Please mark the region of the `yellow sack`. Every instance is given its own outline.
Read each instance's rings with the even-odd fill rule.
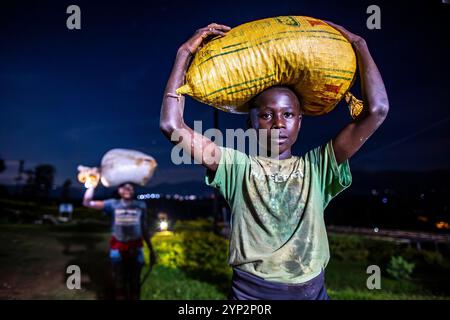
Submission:
[[[299,95],[305,115],[318,115],[330,112],[347,92],[353,83],[356,69],[356,58],[352,46],[338,31],[321,20],[303,16],[282,16],[255,21],[238,26],[229,31],[224,37],[216,37],[199,50],[194,58],[186,76],[186,84],[176,90],[178,94],[188,94],[197,100],[225,111],[236,113],[248,112],[247,102],[257,94],[274,85],[288,85]]]

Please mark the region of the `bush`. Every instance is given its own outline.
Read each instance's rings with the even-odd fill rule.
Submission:
[[[204,219],[188,220],[181,221],[183,220],[177,220],[174,225],[172,229],[176,232],[183,231],[213,231],[213,226],[214,222],[212,218],[208,219]]]
[[[363,238],[356,236],[332,235],[329,238],[330,249],[330,253],[332,257],[337,259],[341,261],[349,261],[366,262],[369,255],[369,251],[365,248]]]
[[[400,255],[401,249],[399,245],[391,241],[381,240],[365,239],[364,243],[369,253],[368,260],[371,264],[376,264],[380,266],[384,267],[388,265],[390,261],[392,256]]]
[[[184,265],[185,259],[185,249],[182,244],[182,239],[181,235],[177,234],[167,235],[157,235],[152,238],[152,244],[156,253],[158,261],[158,264],[171,268],[179,268]]]
[[[418,250],[414,248],[408,248],[404,251],[403,255],[406,259],[410,261],[414,261],[418,270],[425,271],[431,271],[435,269],[448,268],[448,264],[445,260],[441,253],[438,251]]]
[[[223,266],[227,267],[228,247],[228,241],[225,239],[210,232],[184,232],[182,233],[184,245],[186,250],[185,255],[187,260],[185,265],[189,268],[199,270],[222,273],[226,272]]]
[[[218,284],[225,289],[225,285],[229,285],[228,281],[231,277],[231,269],[228,265],[227,261],[228,253],[228,240],[211,232],[202,231],[198,231],[192,226],[196,226],[201,229],[207,225],[207,222],[197,221],[183,222],[183,225],[177,221],[177,230],[185,230],[171,233],[157,233],[152,239],[152,243],[157,256],[159,265],[174,269],[177,268],[183,270],[192,277]]]
[[[405,279],[410,279],[410,277],[414,269],[415,265],[414,263],[410,263],[405,260],[402,256],[392,256],[386,270],[389,275],[393,278],[398,280]]]

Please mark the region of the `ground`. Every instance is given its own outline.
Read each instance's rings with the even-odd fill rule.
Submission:
[[[0,251],[0,299],[111,299],[112,295],[107,251],[109,235],[108,231],[86,230],[75,228],[40,225],[0,225],[0,240],[2,244]],[[439,275],[430,274],[423,278],[414,278],[410,280],[394,280],[382,277],[382,290],[367,290],[365,267],[358,262],[332,260],[326,270],[327,285],[331,299],[449,299],[450,295],[430,290],[426,283],[449,281],[448,276],[444,279]],[[201,279],[179,269],[157,265],[147,279],[142,289],[142,299],[226,299],[226,286]],[[68,290],[66,284],[66,267],[73,264],[80,266],[82,274],[82,290]]]
[[[111,297],[111,283],[106,272],[108,265],[107,247],[109,238],[107,233],[93,233],[60,231],[49,226],[17,225],[0,225],[0,239],[2,246],[0,253],[0,299],[98,299]],[[82,277],[82,290],[68,290],[66,284],[66,270],[68,266],[74,264],[81,266]]]

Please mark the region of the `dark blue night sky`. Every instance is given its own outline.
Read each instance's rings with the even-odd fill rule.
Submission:
[[[60,183],[67,178],[76,181],[77,164],[97,166],[106,150],[117,147],[135,149],[148,153],[156,158],[160,165],[152,184],[203,179],[204,170],[199,166],[175,166],[170,163],[171,144],[159,132],[159,113],[163,90],[177,49],[196,29],[215,21],[232,26],[253,20],[278,15],[307,15],[336,22],[366,39],[386,83],[391,109],[387,121],[351,161],[352,169],[376,171],[381,170],[423,170],[450,169],[450,88],[449,84],[450,64],[449,36],[450,24],[450,6],[437,1],[406,1],[393,4],[388,2],[310,1],[183,1],[178,3],[174,1],[30,1],[18,0],[0,4],[0,157],[6,160],[7,171],[0,175],[0,183],[10,183],[17,172],[17,160],[23,159],[27,168],[43,163],[53,164],[57,170],[56,183]],[[325,116],[305,119],[295,150],[298,155],[332,138],[350,120],[345,104],[340,104],[336,110]],[[194,120],[203,120],[204,129],[212,127],[213,109],[187,98],[186,119],[191,125]],[[375,3],[381,7],[382,29],[370,31],[366,27],[366,7]],[[66,7],[75,3],[81,7],[81,30],[71,31],[66,28]],[[220,129],[245,127],[245,116],[228,114],[220,112]],[[359,95],[358,81],[352,91]]]

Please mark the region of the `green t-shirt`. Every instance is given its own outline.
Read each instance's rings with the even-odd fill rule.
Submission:
[[[326,267],[329,259],[329,245],[324,220],[324,210],[332,198],[350,185],[352,179],[348,161],[338,165],[336,161],[331,140],[323,146],[311,150],[302,157],[292,157],[283,161],[259,156],[249,156],[233,149],[221,147],[222,154],[216,173],[208,171],[205,178],[207,184],[218,188],[231,207],[231,228],[229,262],[231,266],[268,280],[284,283],[302,283],[314,278]]]

